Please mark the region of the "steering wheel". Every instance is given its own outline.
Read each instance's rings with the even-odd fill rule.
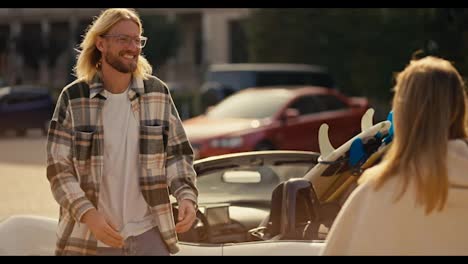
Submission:
[[[197,208],[196,215],[196,219],[193,224],[191,228],[187,231],[183,233],[178,233],[178,239],[185,242],[210,243],[212,239],[212,231],[205,215]],[[178,221],[178,207],[174,203],[172,207],[173,209],[173,213],[176,225]],[[201,225],[197,224],[201,223]]]
[[[248,232],[250,236],[250,240],[251,239],[255,241],[263,241],[267,240],[271,238],[269,232],[270,231],[269,228],[270,224],[269,221],[270,217],[270,213],[268,213],[264,219],[261,222],[258,227],[251,229]]]

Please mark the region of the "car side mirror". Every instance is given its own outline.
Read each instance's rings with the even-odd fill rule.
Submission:
[[[367,98],[357,97],[353,97],[349,98],[349,106],[352,108],[362,108],[366,109],[369,108],[369,102]]]
[[[296,119],[300,114],[298,110],[294,108],[288,108],[284,113],[282,118],[283,120],[283,122],[285,122]]]

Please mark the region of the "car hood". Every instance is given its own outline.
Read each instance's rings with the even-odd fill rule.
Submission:
[[[241,131],[253,128],[258,127],[259,121],[255,119],[246,119],[232,118],[216,119],[205,116],[201,116],[193,118],[184,121],[183,125],[187,135],[190,141],[194,141],[207,139]]]

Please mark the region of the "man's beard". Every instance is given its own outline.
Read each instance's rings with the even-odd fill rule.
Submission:
[[[122,73],[132,73],[136,70],[137,66],[137,61],[133,61],[130,63],[125,63],[120,60],[118,56],[113,56],[113,55],[109,53],[105,55],[105,60],[107,63],[108,64],[116,70]]]

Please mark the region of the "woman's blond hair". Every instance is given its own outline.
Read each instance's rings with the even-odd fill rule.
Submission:
[[[80,50],[78,50],[77,62],[74,71],[77,78],[85,81],[89,83],[98,71],[98,63],[100,62],[102,55],[95,45],[97,37],[106,33],[118,22],[122,20],[130,20],[136,23],[139,27],[141,34],[143,33],[143,29],[141,21],[135,10],[122,8],[111,8],[103,11],[93,22],[88,28],[82,42],[80,44]],[[148,75],[152,75],[152,67],[146,59],[140,53],[138,60],[137,68],[133,74],[136,76],[146,79]]]
[[[376,189],[380,188],[388,179],[397,175],[402,177],[401,190],[397,197],[397,201],[404,194],[410,181],[416,185],[416,202],[424,206],[427,215],[436,209],[441,212],[447,201],[449,182],[447,173],[447,148],[449,139],[466,138],[467,134],[466,127],[466,94],[463,80],[457,70],[449,61],[435,57],[429,56],[418,60],[412,60],[404,70],[397,75],[393,103],[393,111],[394,139],[384,159],[383,173],[376,177]]]

